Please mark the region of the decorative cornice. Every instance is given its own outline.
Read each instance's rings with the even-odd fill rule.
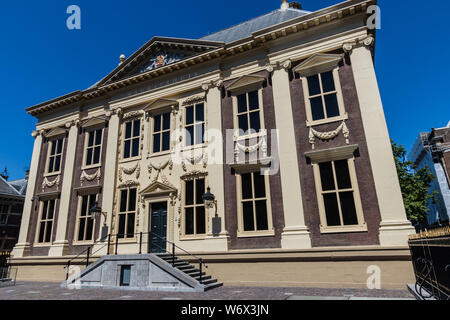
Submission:
[[[206,98],[206,96],[204,95],[199,95],[197,96],[193,96],[188,98],[182,102],[182,106],[187,106],[200,103],[205,102]]]
[[[209,172],[205,171],[194,170],[180,176],[180,179],[185,180],[193,179],[199,177],[207,176]]]
[[[125,114],[123,114],[122,118],[123,120],[127,120],[129,119],[142,117],[144,114],[144,112],[140,110],[138,111],[132,111]]]

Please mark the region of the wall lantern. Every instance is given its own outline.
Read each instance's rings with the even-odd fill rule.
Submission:
[[[221,219],[218,215],[217,210],[217,200],[215,199],[215,195],[211,193],[211,190],[209,186],[206,193],[202,197],[206,208],[211,208],[215,207],[215,215],[212,219],[212,231],[213,235],[219,235],[221,232]]]
[[[90,208],[90,213],[94,215],[96,218],[102,215],[103,215],[104,219],[104,224],[102,228],[101,238],[103,242],[108,236],[108,227],[106,223],[107,215],[107,213],[102,211],[102,209],[98,204],[98,202],[96,202],[93,207]]]

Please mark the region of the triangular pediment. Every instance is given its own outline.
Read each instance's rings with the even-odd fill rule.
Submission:
[[[223,43],[208,41],[184,39],[170,38],[155,37],[146,44],[131,56],[124,61],[120,63],[118,67],[106,77],[95,85],[97,87],[141,74],[156,70],[196,56],[223,46]]]
[[[89,128],[103,125],[106,123],[106,119],[101,117],[95,117],[91,118],[82,122],[81,127],[86,129]]]
[[[179,105],[178,101],[176,100],[164,98],[160,98],[150,103],[144,107],[144,111],[146,112],[150,112],[161,109],[161,108],[174,107]]]
[[[45,133],[45,137],[48,138],[52,138],[61,136],[66,135],[67,131],[66,129],[61,127],[57,127],[57,128],[52,129]]]
[[[231,92],[236,91],[250,87],[262,85],[262,84],[266,79],[265,77],[256,75],[245,75],[237,79],[228,85],[226,89]]]
[[[339,54],[317,54],[312,56],[294,68],[295,72],[303,76],[308,76],[310,75],[328,71],[338,66],[343,58],[343,56]]]
[[[177,193],[177,189],[170,185],[157,181],[155,181],[150,184],[150,185],[140,192],[140,195],[146,197],[163,194]]]

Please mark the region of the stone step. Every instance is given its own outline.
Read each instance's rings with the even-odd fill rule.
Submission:
[[[211,283],[216,283],[217,281],[217,279],[215,279],[211,278],[211,279],[202,280],[201,283],[201,284],[206,285],[213,284]]]
[[[215,282],[213,283],[212,283],[208,285],[206,285],[204,289],[206,290],[204,291],[207,291],[220,287],[224,286],[222,285],[224,284],[219,282]]]

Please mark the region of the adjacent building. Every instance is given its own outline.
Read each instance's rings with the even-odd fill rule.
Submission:
[[[428,224],[431,226],[438,226],[449,222],[450,210],[450,121],[446,127],[436,129],[434,128],[429,132],[420,133],[413,146],[409,154],[409,160],[415,163],[418,169],[428,167],[435,177],[430,186],[430,192],[437,192],[435,199],[430,201],[428,205]]]
[[[384,286],[394,286],[413,277],[406,243],[414,229],[406,218],[374,67],[375,33],[367,24],[376,0],[351,0],[314,12],[304,11],[300,4],[283,1],[280,9],[199,39],[154,38],[129,57],[121,56],[119,65],[109,74],[87,90],[77,91],[26,109],[38,122],[33,135],[35,139],[29,184],[19,242],[14,250],[14,264],[19,267],[19,279],[64,279],[64,264],[93,244],[96,257],[111,253],[130,254],[139,252],[140,233],[152,232],[152,241],[144,241],[145,250],[153,252],[166,249],[166,239],[189,252],[201,255],[210,266],[209,272],[227,284],[292,285],[321,283],[365,286],[368,267],[375,264],[382,268]],[[206,206],[202,198],[208,186],[216,198],[216,207]],[[110,252],[106,248],[102,235],[112,234]],[[97,202],[105,215],[95,215],[90,209]],[[331,260],[336,268],[334,272],[327,271]]]

